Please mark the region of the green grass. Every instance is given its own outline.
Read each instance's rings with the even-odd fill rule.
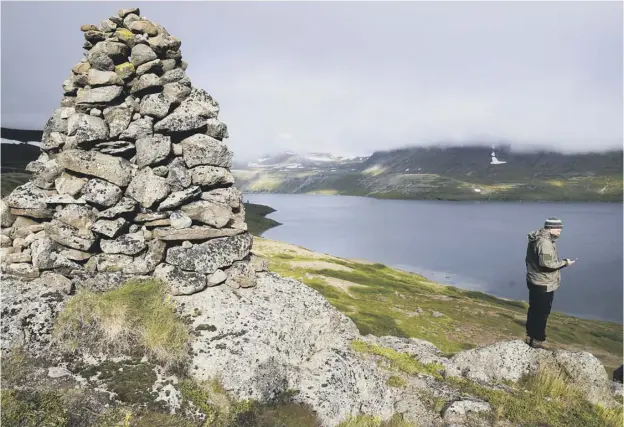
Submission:
[[[269,261],[269,270],[301,281],[321,293],[335,307],[354,321],[361,333],[380,336],[389,335],[419,338],[433,343],[444,353],[450,355],[465,349],[511,339],[524,339],[526,312],[526,302],[501,299],[484,293],[464,290],[431,282],[419,275],[393,269],[380,264],[367,264],[317,254],[283,243],[255,238],[254,251]],[[547,329],[549,341],[556,346],[574,351],[589,351],[601,360],[610,373],[622,363],[622,326],[616,323],[583,319],[552,312]],[[323,268],[302,268],[296,264],[300,261],[323,261]],[[347,284],[347,290],[331,284],[337,280]],[[344,271],[329,268],[325,263],[329,263],[351,271]],[[443,317],[432,317],[432,311],[443,313]]]
[[[282,224],[272,219],[266,218],[266,215],[276,211],[275,210],[267,206],[257,204],[245,203],[245,214],[249,232],[255,236],[259,236],[266,231]]]
[[[89,291],[80,291],[69,300],[55,322],[53,336],[63,350],[70,353],[78,349],[87,349],[93,351],[102,351],[115,355],[133,354],[146,355],[154,360],[169,366],[182,364],[187,357],[189,338],[188,328],[175,314],[173,304],[167,299],[165,284],[156,280],[144,280],[142,281],[131,281],[119,288],[103,293],[97,293]]]

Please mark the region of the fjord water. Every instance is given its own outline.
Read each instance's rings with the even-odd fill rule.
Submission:
[[[622,322],[623,270],[622,204],[578,203],[525,203],[515,202],[493,203],[387,200],[359,197],[310,195],[246,194],[244,200],[273,207],[277,211],[269,216],[283,224],[264,233],[263,237],[291,243],[322,253],[377,262],[393,267],[418,273],[434,281],[472,290],[476,290],[511,299],[528,300],[524,263],[528,233],[541,227],[547,217],[556,216],[564,221],[564,230],[557,244],[560,258],[579,258],[576,264],[563,270],[561,287],[555,294],[553,310],[586,318]]]

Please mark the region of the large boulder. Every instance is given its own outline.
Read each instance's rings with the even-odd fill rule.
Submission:
[[[61,152],[56,159],[59,164],[69,170],[83,174],[100,178],[122,187],[128,186],[134,174],[134,169],[131,163],[125,159],[91,151],[89,152],[75,149]]]
[[[47,206],[46,201],[48,196],[52,195],[52,192],[40,189],[31,182],[28,182],[17,187],[13,191],[5,200],[6,204],[11,208],[24,209],[45,209]]]
[[[183,156],[187,167],[191,168],[196,166],[205,165],[229,168],[232,166],[232,159],[233,155],[226,145],[219,141],[209,136],[201,134],[196,134],[181,141]]]
[[[353,353],[349,346],[350,341],[360,336],[353,322],[333,308],[320,294],[299,282],[270,274],[260,274],[256,288],[233,290],[226,286],[219,286],[194,295],[173,297],[179,303],[183,303],[185,313],[196,313],[192,323],[198,336],[193,342],[193,357],[190,373],[198,381],[221,377],[224,388],[240,399],[253,399],[269,401],[287,390],[300,390],[292,398],[297,402],[307,404],[313,407],[323,425],[334,426],[348,418],[362,413],[388,420],[394,411],[394,395],[374,362],[365,360]],[[253,355],[251,364],[248,355]]]
[[[573,352],[560,350],[555,352],[554,356],[557,363],[571,379],[573,383],[582,390],[585,394],[586,399],[595,404],[608,402],[611,400],[610,381],[607,373],[601,362],[589,352]]]
[[[236,261],[240,261],[249,255],[252,245],[252,236],[246,233],[229,237],[225,237],[209,240],[203,243],[194,245],[188,249],[181,246],[172,247],[167,250],[166,263],[177,266],[186,271],[193,271],[205,273],[213,273],[218,269],[230,266]]]
[[[136,140],[136,163],[139,168],[142,168],[165,160],[171,151],[171,141],[170,137],[157,134],[154,135],[140,138]]]

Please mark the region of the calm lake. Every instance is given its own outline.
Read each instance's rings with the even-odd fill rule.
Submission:
[[[311,250],[341,257],[363,259],[418,273],[434,281],[513,299],[528,300],[524,262],[528,233],[541,227],[548,216],[556,216],[564,221],[564,230],[557,244],[560,258],[578,258],[577,264],[563,270],[562,286],[555,294],[553,310],[587,318],[622,322],[623,280],[623,204],[565,203],[470,203],[387,200],[342,196],[261,194],[244,194],[245,201],[271,206],[278,211],[268,216],[284,224],[264,233],[264,237],[299,245]]]

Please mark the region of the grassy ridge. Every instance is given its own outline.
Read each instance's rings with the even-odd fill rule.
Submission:
[[[371,264],[338,258],[312,252],[296,246],[260,238],[255,238],[254,251],[269,260],[270,270],[299,280],[323,294],[333,306],[352,319],[362,334],[385,335],[422,338],[433,343],[445,353],[451,354],[461,350],[505,340],[524,338],[527,303],[523,301],[506,300],[479,292],[462,290],[454,287],[436,284],[418,275],[393,269],[380,264]],[[623,337],[622,325],[616,323],[582,319],[558,313],[552,313],[547,330],[550,342],[559,347],[575,351],[589,351],[601,360],[610,373],[621,364]]]

